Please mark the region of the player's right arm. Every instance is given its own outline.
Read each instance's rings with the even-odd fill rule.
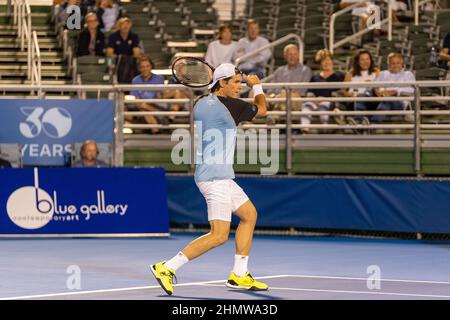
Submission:
[[[262,91],[262,86],[260,90],[255,92],[255,89],[254,91],[255,95],[254,96],[254,100],[253,102],[258,108],[257,116],[266,116],[267,114],[267,105],[266,98],[263,92]],[[245,79],[248,86],[253,89],[253,88],[256,89],[255,85],[260,86],[261,86],[261,83],[260,79],[255,75],[244,75],[244,79]]]

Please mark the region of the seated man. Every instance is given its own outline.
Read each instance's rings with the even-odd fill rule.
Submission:
[[[124,83],[128,84],[132,82],[132,80],[138,73],[135,59],[141,55],[139,36],[131,31],[132,23],[130,18],[125,17],[118,20],[118,30],[110,35],[108,41],[108,47],[106,51],[107,60],[117,58],[116,65],[117,63],[116,69],[117,79],[119,83]]]
[[[297,46],[293,44],[289,44],[285,46],[283,51],[286,65],[278,67],[273,74],[271,82],[275,83],[298,82],[310,82],[312,76],[312,72],[310,68],[299,61],[299,50]],[[286,93],[284,89],[282,90],[276,89],[278,90],[270,90],[271,97],[284,98],[286,97]],[[292,90],[292,96],[295,97],[305,96],[307,91],[306,89],[301,89],[299,90]],[[273,106],[273,110],[280,110],[282,111],[286,110],[285,103],[278,103]],[[297,102],[292,102],[292,110],[297,111],[301,111],[301,103]],[[269,121],[275,121],[279,118],[271,116]]]
[[[119,55],[132,56],[138,58],[141,54],[139,43],[139,36],[131,31],[132,25],[131,18],[125,17],[118,20],[118,30],[110,35],[108,41],[108,47],[106,53],[107,56],[111,57],[115,57]]]
[[[401,54],[397,53],[390,53],[388,56],[388,70],[382,71],[376,81],[385,82],[415,82],[415,77],[412,72],[403,70],[403,58]],[[374,88],[374,93],[378,96],[382,97],[391,96],[399,96],[414,95],[414,87],[387,87],[385,88]],[[381,111],[396,110],[405,110],[408,105],[408,101],[384,101],[379,103],[377,110]],[[384,121],[386,116],[384,115],[371,116],[371,121],[380,123]]]
[[[284,57],[286,65],[278,67],[273,74],[273,79],[270,81],[276,83],[293,82],[310,82],[312,76],[312,72],[310,68],[302,63],[299,59],[299,49],[296,45],[292,44],[288,44],[283,48]],[[298,92],[304,96],[306,93],[306,89],[302,89]]]
[[[0,168],[10,168],[12,167],[10,162],[1,158],[0,159]]]
[[[93,140],[86,140],[82,145],[80,152],[81,160],[75,161],[72,165],[72,167],[92,167],[90,168],[98,167],[96,168],[103,167],[109,167],[106,163],[102,161],[97,159],[99,152],[96,142]]]
[[[152,73],[153,63],[149,55],[142,55],[139,59],[139,66],[140,74],[135,77],[132,81],[132,85],[154,84],[152,85],[164,84],[164,79],[162,76],[158,75]],[[165,107],[152,103],[142,102],[128,108],[131,111],[155,111],[159,110],[164,111],[168,111]],[[131,91],[131,95],[135,96],[138,99],[150,99],[161,98],[162,94],[160,91],[151,90],[139,91]],[[148,115],[144,117],[146,124],[155,124],[159,123],[156,116]],[[156,133],[160,130],[156,129],[152,129],[152,133]]]
[[[258,21],[251,19],[247,23],[247,36],[240,39],[237,44],[232,59],[235,60],[240,57],[251,52],[256,50],[268,44],[269,43],[267,39],[259,35],[260,30]],[[264,69],[266,65],[272,54],[270,49],[266,49],[255,56],[251,57],[240,63],[238,67],[243,73],[248,75],[250,74],[257,75],[260,79],[264,78]]]

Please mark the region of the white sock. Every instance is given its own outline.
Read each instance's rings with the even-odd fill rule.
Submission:
[[[247,273],[248,269],[248,256],[239,255],[235,255],[235,260],[233,270],[232,272],[237,276],[240,277],[244,276]]]
[[[174,271],[175,271],[182,266],[188,262],[189,262],[188,258],[180,251],[178,254],[168,261],[166,262],[164,266]]]

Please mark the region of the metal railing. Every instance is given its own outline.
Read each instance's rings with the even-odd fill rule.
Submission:
[[[41,85],[41,76],[42,64],[40,50],[38,41],[37,32],[36,31],[32,31],[32,37],[31,48],[28,50],[31,51],[31,75],[30,79],[32,85]]]
[[[286,166],[288,173],[292,173],[293,163],[293,130],[302,129],[365,130],[369,129],[410,130],[408,134],[413,144],[414,152],[414,167],[417,175],[421,175],[421,149],[425,140],[422,130],[450,130],[450,110],[422,110],[421,103],[426,102],[432,102],[441,101],[450,103],[450,96],[421,96],[421,88],[443,87],[450,88],[450,81],[442,81],[388,82],[365,82],[355,83],[351,82],[323,83],[264,83],[263,87],[266,91],[284,89],[287,94],[283,97],[266,97],[269,103],[281,102],[286,104],[286,111],[269,111],[268,116],[280,116],[285,119],[285,123],[273,124],[263,124],[247,123],[242,125],[242,129],[281,129],[286,131],[285,140]],[[167,129],[171,130],[181,128],[188,129],[191,137],[195,136],[195,127],[192,109],[195,99],[195,91],[180,85],[72,85],[62,86],[41,85],[33,86],[1,85],[0,91],[10,92],[39,90],[43,92],[43,98],[47,92],[112,92],[114,96],[115,111],[114,148],[114,164],[121,167],[124,162],[124,129]],[[315,111],[293,111],[293,103],[310,101],[311,102],[324,100],[333,102],[384,101],[409,101],[413,106],[412,110],[386,111]],[[411,87],[415,88],[413,96],[386,97],[294,97],[292,92],[301,89],[333,89],[356,88],[375,88],[378,87]],[[331,117],[364,115],[407,116],[411,117],[411,122],[371,124],[366,125],[360,124],[355,125],[345,124],[299,124],[293,123],[293,117],[315,116],[326,115]],[[151,99],[125,100],[125,92],[132,90],[136,91],[154,90],[158,91],[180,89],[188,91],[187,97],[182,99]],[[176,103],[187,104],[191,106],[185,111],[126,111],[126,106],[143,102],[148,103]],[[189,118],[185,123],[177,124],[139,124],[125,123],[125,116],[133,116],[142,117],[147,115],[160,116],[172,116]],[[436,116],[434,115],[449,116],[449,121],[444,124],[422,123],[422,116]],[[191,142],[191,167],[194,163],[195,147]],[[445,145],[450,147],[450,134],[446,134]],[[329,139],[329,135],[325,135],[323,139]],[[252,99],[243,99],[248,101]]]
[[[425,0],[419,1],[421,0],[415,0],[414,5],[414,22],[417,27],[419,25],[419,21],[420,7],[425,4],[430,3],[438,4],[437,3],[439,2],[435,0]]]
[[[36,31],[32,31],[32,19],[31,8],[28,0],[13,0],[14,9],[13,24],[18,26],[18,37],[20,40],[20,50],[23,51],[27,50],[27,79],[30,80],[32,85],[36,84],[40,85],[41,81],[41,59],[39,45]]]
[[[375,27],[371,28],[366,28],[355,33],[335,43],[335,24],[336,18],[345,14],[357,7],[362,3],[367,1],[362,0],[361,1],[353,4],[347,7],[332,14],[330,18],[329,31],[329,49],[332,54],[335,49],[353,40],[361,37],[365,34],[371,32]],[[388,24],[388,38],[390,42],[392,39],[392,14],[391,1],[388,1],[387,11],[387,17],[376,24],[377,28],[381,28],[382,25]]]
[[[297,41],[299,50],[299,62],[303,64],[304,54],[304,45],[303,41],[299,35],[292,33],[291,33],[264,46],[248,53],[236,59],[235,64],[237,66],[244,61],[248,59],[257,55],[263,51],[273,48],[288,41],[292,39],[294,39]]]

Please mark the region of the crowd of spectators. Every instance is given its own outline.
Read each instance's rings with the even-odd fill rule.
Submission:
[[[237,41],[233,41],[233,31],[230,25],[219,26],[217,39],[209,43],[204,59],[214,67],[224,63],[235,63],[244,74],[256,74],[260,79],[270,76],[270,82],[278,83],[295,82],[367,82],[375,81],[392,82],[415,81],[414,73],[405,70],[403,58],[399,52],[393,52],[386,57],[388,69],[380,70],[370,52],[362,49],[357,51],[352,60],[351,67],[346,73],[335,71],[333,56],[327,49],[318,50],[315,59],[317,72],[315,73],[300,60],[299,49],[295,44],[288,44],[283,50],[285,65],[279,67],[270,75],[266,74],[272,54],[271,48],[263,48],[270,42],[260,34],[260,26],[256,20],[250,19],[247,24],[246,35]],[[83,30],[78,37],[76,52],[78,56],[88,55],[105,56],[116,63],[120,83],[145,84],[165,84],[164,78],[152,72],[154,68],[151,56],[145,55],[141,49],[139,35],[133,32],[131,19],[123,15],[120,7],[112,0],[98,0],[94,3],[80,0],[67,0],[60,8],[70,5],[80,5],[85,16]],[[339,111],[343,109],[360,111],[391,110],[404,110],[409,106],[407,101],[336,103],[329,102],[326,98],[339,95],[348,97],[403,96],[412,94],[414,89],[397,87],[381,88],[329,89],[293,90],[292,96],[323,97],[320,101],[293,104],[293,110],[314,111]],[[324,124],[333,121],[340,124],[347,123],[353,125],[385,122],[386,116],[357,116],[344,118],[340,116],[333,117],[320,115],[320,122]],[[143,91],[135,90],[130,93],[137,99],[168,98],[168,97],[181,98],[186,97],[187,93],[183,91]],[[351,10],[353,15],[360,17],[360,28],[366,28],[369,17],[375,6],[372,1],[365,1]],[[183,110],[184,105],[175,105],[138,103],[130,110],[151,111]],[[439,53],[440,67],[450,68],[450,34],[446,35]],[[144,122],[150,124],[167,123],[167,117],[153,116],[144,116]],[[394,17],[398,11],[405,9],[405,3],[401,1],[393,1]],[[356,0],[342,0],[339,7],[344,8],[354,4]],[[300,117],[301,124],[309,124],[312,120],[310,114]],[[276,97],[283,97],[286,93],[282,90],[274,90],[268,93]],[[281,103],[272,105],[272,110],[284,110],[285,106]],[[240,60],[245,55],[261,48],[259,54]],[[67,18],[64,10],[57,16],[61,23]],[[395,17],[395,25],[401,24]],[[155,134],[159,129],[151,129]]]

